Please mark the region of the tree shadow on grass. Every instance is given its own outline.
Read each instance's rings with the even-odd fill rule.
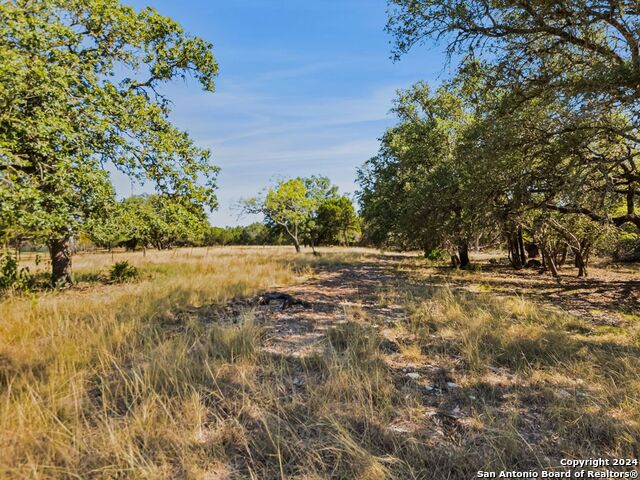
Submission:
[[[562,309],[598,324],[619,325],[625,323],[624,315],[636,315],[640,310],[640,279],[628,274],[622,278],[612,277],[610,273],[586,278],[578,278],[574,276],[563,275],[561,283],[557,283],[551,276],[530,269],[516,270],[509,266],[499,265],[481,264],[481,272],[469,272],[456,270],[449,267],[424,265],[416,262],[412,265],[408,264],[401,266],[415,277],[422,278],[422,282],[436,286],[446,286],[456,289],[487,291],[499,296],[523,296],[538,303]]]

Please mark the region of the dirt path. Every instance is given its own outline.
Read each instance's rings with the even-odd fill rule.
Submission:
[[[274,353],[296,356],[306,356],[315,349],[331,327],[363,312],[369,317],[391,325],[406,314],[399,305],[382,305],[380,295],[390,284],[401,289],[403,284],[426,285],[464,290],[473,293],[488,293],[483,289],[489,286],[493,295],[522,295],[547,308],[557,308],[597,324],[620,325],[626,321],[621,309],[633,313],[639,306],[640,282],[635,275],[598,270],[593,278],[585,279],[565,278],[561,286],[545,276],[528,272],[513,272],[494,269],[478,274],[422,267],[423,274],[416,276],[402,264],[400,273],[397,268],[402,262],[391,256],[381,256],[359,261],[320,268],[313,279],[294,286],[278,288],[272,291],[289,295],[304,304],[285,305],[278,299],[256,308],[257,321],[266,328],[264,348]]]
[[[412,331],[409,313],[400,304],[403,300],[392,294],[410,290],[424,295],[426,308],[440,308],[438,295],[431,304],[424,287],[460,289],[469,294],[522,295],[548,307],[559,307],[595,324],[621,322],[612,316],[618,305],[609,305],[616,295],[622,295],[630,302],[636,302],[635,292],[626,292],[638,280],[632,275],[581,281],[567,281],[559,286],[552,280],[529,274],[513,279],[501,270],[478,273],[437,269],[419,260],[374,254],[344,263],[318,267],[314,276],[301,284],[271,290],[273,300],[266,302],[257,297],[232,307],[230,318],[238,318],[237,313],[250,311],[264,331],[260,349],[285,366],[279,403],[302,413],[296,428],[302,428],[301,446],[319,441],[315,409],[326,404],[361,442],[377,452],[389,452],[392,446],[410,444],[417,449],[403,460],[410,464],[418,458],[427,459],[430,466],[453,478],[470,478],[459,472],[476,471],[486,455],[493,456],[497,445],[508,445],[510,457],[500,457],[500,462],[509,461],[533,466],[558,465],[560,452],[573,452],[579,458],[594,456],[597,449],[610,448],[606,436],[597,446],[581,444],[582,431],[593,432],[605,425],[612,432],[634,432],[599,395],[606,382],[592,372],[602,372],[605,366],[613,371],[636,371],[637,348],[624,343],[626,336],[585,339],[581,333],[565,332],[566,348],[558,348],[556,337],[539,331],[526,343],[517,336],[503,337],[505,358],[489,352],[480,370],[470,368],[469,358],[483,349],[471,345],[471,356],[464,352],[460,337]],[[368,338],[372,328],[377,334],[369,363],[366,351],[352,350],[342,357],[338,338]],[[331,336],[331,349],[325,339],[331,329],[351,320],[360,324],[336,329],[338,337]],[[558,429],[579,421],[581,426],[576,434]],[[531,363],[534,374],[518,367],[521,356]],[[579,314],[602,307],[602,319]],[[383,378],[381,384],[363,382],[362,371],[370,378]],[[353,326],[357,336],[339,337]],[[500,331],[508,331],[510,317],[500,324]],[[366,359],[363,364],[348,363],[355,357]],[[598,359],[605,359],[602,367],[591,370]],[[548,416],[547,411],[562,412],[563,417]],[[380,365],[380,375],[367,375],[377,371],[370,365]],[[306,362],[316,351],[321,356]],[[337,370],[330,369],[337,357]],[[269,383],[280,377],[267,376]],[[573,370],[564,370],[571,361]],[[632,397],[623,391],[620,398]],[[527,326],[518,325],[528,335]],[[335,444],[335,435],[327,443]],[[399,449],[393,455],[405,455]],[[490,290],[477,287],[491,285]]]
[[[391,319],[405,314],[400,307],[378,305],[377,301],[380,290],[387,283],[396,281],[389,268],[393,264],[391,260],[380,259],[373,262],[362,262],[345,265],[327,267],[320,270],[314,279],[295,286],[280,288],[272,291],[289,295],[304,304],[285,305],[282,300],[273,300],[266,305],[257,307],[256,318],[266,329],[264,349],[273,353],[304,357],[316,349],[328,330],[339,323],[347,321],[349,315],[357,317],[359,310],[374,315],[383,315]]]

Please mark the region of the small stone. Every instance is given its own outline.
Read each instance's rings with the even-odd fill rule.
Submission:
[[[407,373],[406,376],[414,380],[416,380],[420,378],[420,374],[416,372],[410,372],[412,373]]]
[[[394,425],[389,427],[389,430],[395,433],[408,433],[410,430],[404,426],[400,425]]]
[[[572,396],[569,392],[563,389],[560,389],[557,393],[558,396],[562,398],[568,398]]]
[[[293,384],[296,386],[301,386],[305,384],[304,379],[300,378],[301,377],[297,377],[293,379]]]
[[[477,400],[477,397],[476,397],[472,395],[471,396],[470,394],[469,399],[473,400]]]
[[[453,382],[447,382],[446,384],[447,388],[454,389],[452,388],[457,388],[460,386]]]
[[[433,391],[434,389],[434,387],[430,385],[426,385],[425,387],[424,385],[425,390],[429,392]]]

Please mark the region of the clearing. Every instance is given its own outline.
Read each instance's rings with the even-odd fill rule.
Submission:
[[[487,256],[476,271],[455,271],[412,255],[383,254],[365,249],[325,249],[320,258],[283,249],[224,249],[116,255],[115,261],[126,257],[141,269],[142,278],[131,284],[103,285],[97,279],[111,260],[107,255],[80,257],[77,263],[85,282],[73,291],[40,295],[37,303],[16,296],[0,303],[6,321],[0,327],[0,419],[0,447],[9,454],[0,461],[0,472],[11,478],[111,478],[119,472],[135,477],[232,479],[407,478],[468,479],[480,470],[559,468],[559,459],[596,457],[637,458],[640,444],[640,327],[638,315],[638,270],[598,266],[586,281],[565,277],[561,284],[530,271],[514,272]]]

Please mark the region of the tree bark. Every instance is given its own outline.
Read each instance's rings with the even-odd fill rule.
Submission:
[[[521,257],[520,247],[518,239],[518,235],[516,231],[511,231],[507,236],[508,247],[509,255],[509,259],[512,265],[516,269],[521,269],[525,265],[522,261],[522,255]]]
[[[540,255],[539,248],[538,244],[534,242],[530,242],[525,245],[526,254],[527,253],[528,258],[534,259],[538,257]]]
[[[524,246],[522,227],[518,227],[517,238],[517,244],[518,252],[520,259],[520,265],[525,266],[527,262],[527,258]]]
[[[300,253],[301,249],[299,240],[298,235],[298,226],[296,225],[293,232],[290,230],[288,226],[284,223],[279,223],[279,225],[283,227],[287,233],[294,243],[294,248],[295,246],[296,253]]]
[[[576,248],[571,248],[574,255],[575,265],[578,269],[578,277],[588,277],[588,268],[587,270],[588,262],[588,254]]]
[[[559,281],[560,278],[553,254],[551,253],[549,247],[544,241],[542,247],[542,252],[544,263],[545,268],[548,268],[554,278]]]
[[[468,248],[468,244],[467,243],[463,243],[458,246],[458,254],[460,262],[460,268],[466,268],[470,263]]]
[[[480,245],[481,239],[483,235],[482,233],[481,233],[476,236],[474,246],[474,251],[477,253],[479,253],[481,248]]]
[[[562,266],[565,264],[567,255],[567,247],[568,246],[564,245],[559,253],[560,254],[556,254],[555,259],[556,259],[556,263],[558,266]]]
[[[73,281],[71,270],[72,262],[70,248],[70,240],[68,236],[49,240],[48,245],[52,264],[51,279],[52,286],[63,286],[71,284]]]

